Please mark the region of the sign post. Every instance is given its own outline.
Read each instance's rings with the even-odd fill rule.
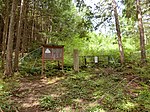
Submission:
[[[79,72],[79,51],[76,49],[74,49],[74,54],[73,55],[74,59],[73,57],[74,61],[74,70],[75,72]]]
[[[42,52],[42,76],[44,71],[45,66],[44,68],[45,64],[44,65],[45,61],[49,60],[52,61],[61,61],[61,67],[63,71],[64,61],[64,46],[62,45],[43,45]]]

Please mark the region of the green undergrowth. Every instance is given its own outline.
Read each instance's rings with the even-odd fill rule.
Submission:
[[[71,67],[65,67],[65,70],[63,72],[54,65],[50,65],[53,63],[46,63],[46,67],[45,71],[48,81],[50,88],[47,87],[46,94],[41,94],[41,97],[39,97],[39,101],[40,105],[42,111],[46,111],[73,112],[71,111],[80,112],[110,112],[108,111],[117,112],[150,112],[150,76],[149,65],[143,67],[138,65],[126,64],[123,66],[115,66],[111,67],[111,66],[107,67],[93,66],[86,67],[80,70],[79,74],[74,72]],[[11,100],[11,95],[15,94],[15,89],[18,85],[18,81],[20,74],[15,73],[15,76],[8,79],[0,79],[0,108],[4,111],[15,111],[15,105],[13,104],[13,100]],[[32,77],[34,75],[39,75],[38,70],[33,71],[30,75],[28,70],[24,68],[20,68],[21,72],[23,72],[28,76]],[[40,72],[40,67],[39,70]]]
[[[40,99],[40,103],[42,108],[46,110],[66,112],[72,112],[70,111],[81,112],[110,112],[108,111],[117,112],[146,112],[150,111],[150,91],[149,89],[150,83],[145,82],[145,79],[139,75],[135,74],[138,72],[131,70],[133,69],[122,67],[119,68],[89,68],[85,69],[80,72],[76,74],[72,72],[68,72],[68,74],[63,80],[57,81],[56,85],[54,85],[55,90],[51,93],[49,93],[41,98]]]
[[[31,60],[27,59],[28,60],[25,60],[21,63],[20,68],[20,70],[19,71],[22,76],[30,76],[41,75],[42,71],[42,60],[40,59],[35,60]],[[62,70],[61,66],[62,65],[58,66],[58,61],[46,61],[44,64],[44,69],[43,74],[46,74],[44,75],[48,77],[51,76],[57,76],[61,73],[63,72],[61,72]],[[64,67],[64,71],[72,71],[72,66],[68,65],[65,64]]]
[[[129,62],[122,66],[120,64],[118,61],[113,61],[113,57],[110,63],[96,64],[90,64],[84,67],[81,67],[79,73],[74,73],[72,66],[65,64],[63,73],[61,70],[62,69],[57,66],[57,62],[46,62],[45,65],[44,73],[48,78],[52,79],[57,77],[59,79],[56,83],[52,84],[51,91],[46,94],[42,95],[39,99],[40,105],[43,111],[46,110],[50,111],[71,112],[73,111],[78,112],[110,112],[108,111],[117,112],[146,112],[150,111],[150,87],[149,89],[150,83],[150,71],[149,69],[150,65],[143,66],[138,62]],[[37,59],[38,60],[28,60],[24,61],[21,65],[20,72],[23,76],[27,76],[40,75],[42,67],[41,66],[41,60]]]
[[[0,76],[0,108],[2,112],[15,112],[16,110],[16,108],[14,104],[12,98],[11,100],[11,96],[15,93],[12,93],[16,90],[14,89],[17,88],[19,84],[16,77],[6,78],[8,79],[2,79],[2,73]]]

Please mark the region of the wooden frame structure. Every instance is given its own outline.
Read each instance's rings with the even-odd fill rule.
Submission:
[[[63,71],[64,65],[64,46],[62,45],[43,45],[42,48],[42,74],[43,76],[44,68],[44,62],[48,60],[53,61],[53,60],[56,61],[61,61],[61,66]]]

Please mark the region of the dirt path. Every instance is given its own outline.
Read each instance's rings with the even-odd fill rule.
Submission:
[[[41,110],[39,104],[39,99],[42,95],[46,94],[48,89],[51,86],[48,84],[48,80],[46,78],[42,78],[38,76],[33,76],[35,77],[31,76],[33,77],[22,78],[20,81],[20,87],[16,90],[13,92],[13,96],[12,99],[15,103],[18,108],[17,110],[20,112],[41,112]]]
[[[118,104],[123,103],[119,101],[121,101],[123,97],[127,97],[136,98],[138,94],[133,91],[137,90],[141,90],[141,87],[139,83],[140,82],[139,77],[130,74],[125,75],[111,74],[113,75],[105,74],[107,75],[91,74],[84,72],[77,75],[64,74],[59,76],[54,76],[47,78],[43,78],[39,76],[33,76],[21,78],[20,81],[18,89],[14,90],[12,97],[12,101],[14,101],[15,107],[17,107],[18,112],[62,112],[62,110],[65,112],[85,112],[89,109],[94,108],[100,105],[104,106],[106,108],[111,108],[107,106],[110,102],[110,101],[105,98],[106,99],[101,100],[102,96],[112,95],[112,97]],[[47,107],[51,107],[49,109],[45,108],[41,109],[39,100],[43,95],[49,96],[52,98],[53,104]],[[122,94],[124,96],[117,96],[118,94]],[[120,99],[120,100],[114,98],[116,97]],[[112,88],[114,89],[109,89]]]

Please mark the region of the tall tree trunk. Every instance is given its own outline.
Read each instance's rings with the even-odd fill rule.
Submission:
[[[138,24],[140,35],[140,42],[141,56],[141,61],[143,64],[146,63],[146,57],[145,44],[144,31],[144,29],[142,19],[142,13],[140,5],[140,0],[136,0],[137,9],[138,19]]]
[[[20,17],[19,15],[19,20],[17,32],[17,37],[16,44],[15,53],[14,66],[14,71],[17,71],[18,69],[19,56],[20,50],[20,46],[21,36],[22,28],[22,24],[23,20],[22,22],[23,10],[24,0],[21,0],[20,15],[19,13]]]
[[[9,20],[9,0],[6,0],[6,8],[5,6],[6,10],[4,20],[4,28],[3,32],[2,45],[2,53],[1,57],[2,59],[1,68],[4,69],[4,66],[6,54],[6,43],[7,45],[6,41],[7,43],[8,34]]]
[[[1,48],[2,45],[3,33],[4,24],[4,20],[2,16],[0,14],[0,52],[2,49],[1,50],[2,46]]]
[[[6,64],[5,75],[7,76],[11,76],[13,73],[12,64],[12,60],[13,46],[14,32],[14,27],[15,19],[14,21],[15,16],[16,2],[16,0],[13,0],[12,4],[11,13],[10,20],[9,29],[8,38],[7,49],[6,60]]]
[[[31,41],[35,41],[35,34],[34,36],[35,32],[35,0],[33,0],[33,4],[32,15],[33,18],[32,21],[33,19],[32,26],[31,39]]]
[[[118,39],[119,50],[120,54],[120,59],[122,65],[124,62],[124,52],[121,38],[121,34],[119,21],[118,17],[117,8],[117,4],[115,0],[112,0],[112,3],[114,12],[115,20],[116,28]]]
[[[24,2],[24,7],[23,14],[24,12],[23,16],[24,20],[23,18],[23,33],[22,44],[21,48],[22,54],[22,58],[24,55],[24,53],[27,46],[27,19],[28,15],[27,17],[28,11],[28,2],[30,1],[26,0]]]

